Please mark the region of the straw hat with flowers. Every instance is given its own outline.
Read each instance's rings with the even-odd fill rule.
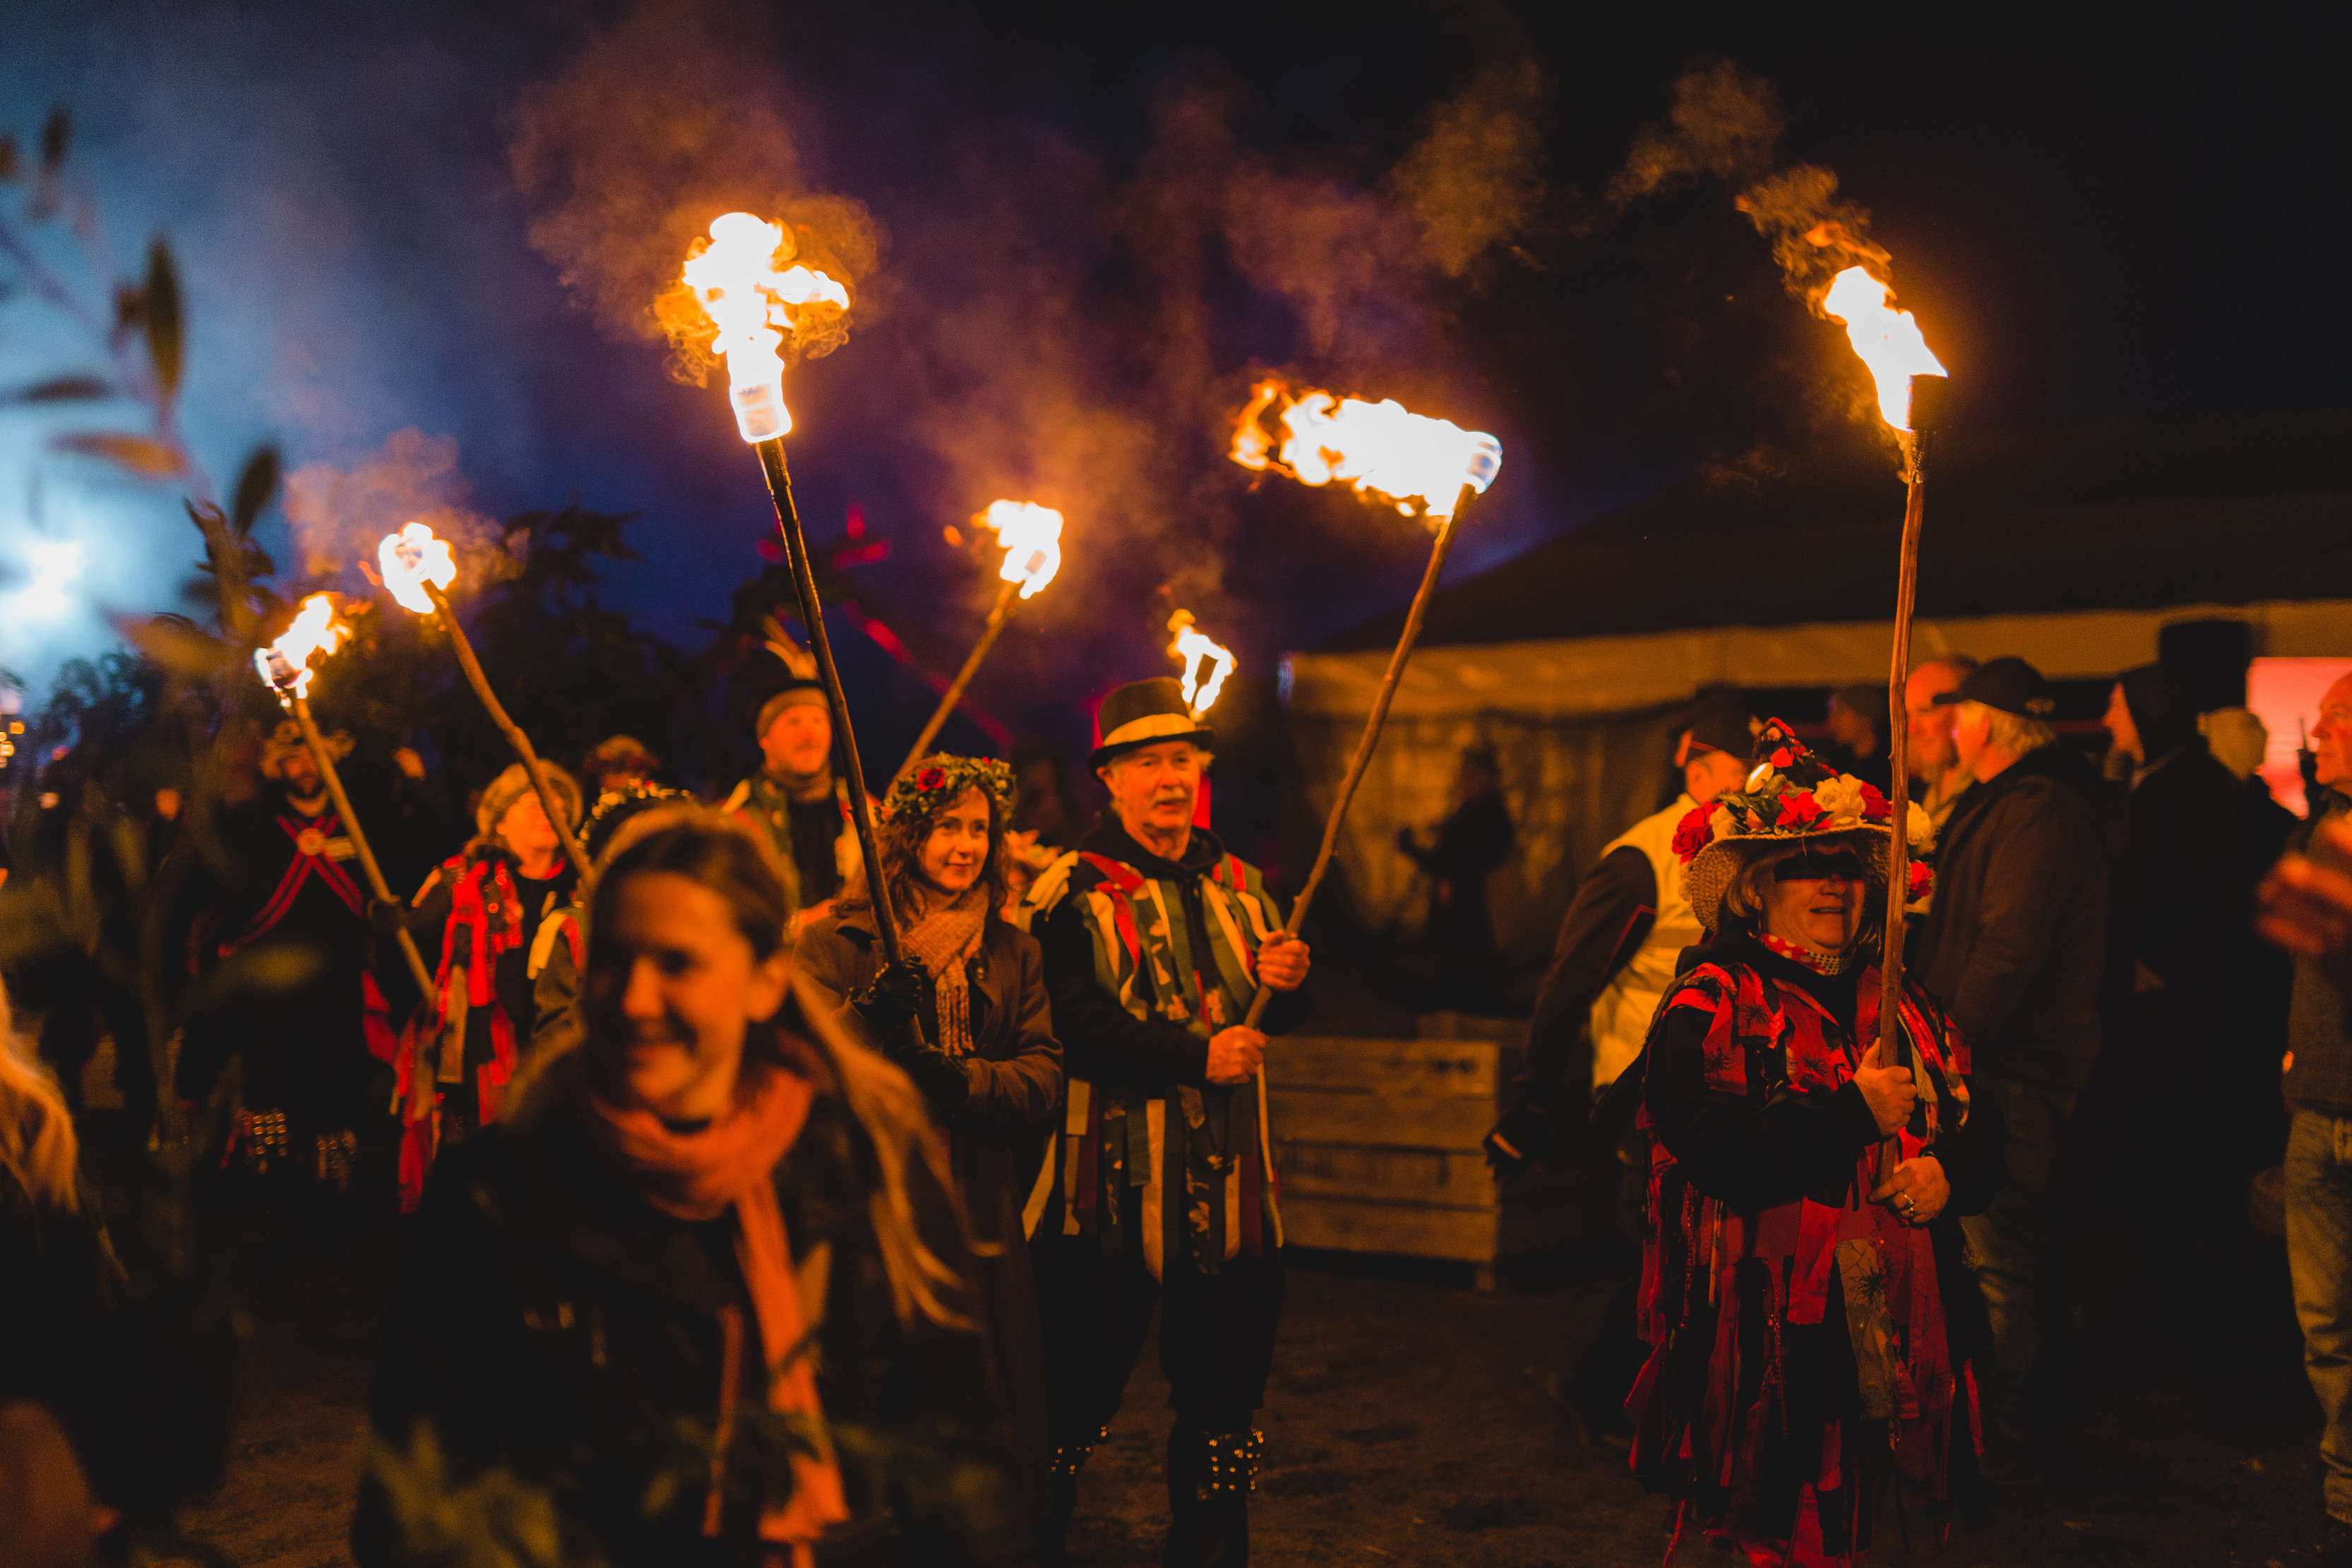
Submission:
[[[1769,848],[1810,840],[1839,840],[1859,847],[1874,880],[1883,883],[1891,833],[1891,804],[1881,790],[1856,777],[1832,769],[1776,718],[1764,725],[1756,740],[1753,768],[1740,789],[1689,811],[1677,827],[1672,848],[1684,863],[1684,890],[1696,917],[1710,932],[1717,928],[1723,895],[1740,869],[1753,855]],[[1926,810],[1913,801],[1907,818],[1908,868],[1906,909],[1923,906],[1933,886],[1933,828]]]

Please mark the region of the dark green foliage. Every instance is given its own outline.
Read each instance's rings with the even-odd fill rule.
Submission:
[[[175,267],[165,241],[159,236],[152,243],[143,300],[142,319],[151,359],[162,395],[167,402],[175,396],[181,381],[183,340],[181,298]]]
[[[239,538],[248,538],[257,520],[273,499],[280,481],[281,461],[276,447],[266,444],[254,453],[240,474],[229,518],[233,530]]]
[[[32,404],[101,399],[112,395],[113,390],[109,383],[96,377],[84,375],[68,375],[51,379],[10,393],[0,394],[0,402],[27,403]]]

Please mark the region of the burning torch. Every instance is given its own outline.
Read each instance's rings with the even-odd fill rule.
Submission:
[[[1064,524],[1063,513],[1034,503],[999,499],[973,519],[974,525],[992,529],[1006,550],[999,572],[1003,583],[975,647],[945,693],[897,773],[902,777],[927,751],[968,687],[978,668],[1019,603],[1033,597],[1053,580],[1061,561],[1060,537]]]
[[[460,665],[482,705],[523,764],[533,789],[571,862],[583,880],[590,873],[589,860],[531,743],[497,698],[444,591],[456,579],[457,569],[450,547],[421,521],[411,521],[396,533],[385,536],[380,543],[377,566],[385,587],[403,608],[420,614],[437,612],[453,643]]]
[[[859,752],[830,644],[792,487],[782,438],[793,426],[783,398],[780,326],[792,328],[799,309],[828,305],[845,311],[850,300],[843,284],[803,265],[778,271],[776,262],[786,243],[781,227],[740,212],[723,214],[710,225],[710,244],[686,261],[683,279],[716,329],[714,350],[726,358],[739,433],[758,454],[787,554],[798,603],[847,767],[851,813],[887,960],[903,964],[902,945],[883,870]]]
[[[1285,935],[1297,936],[1330,863],[1347,810],[1366,771],[1470,493],[1486,491],[1500,469],[1502,446],[1494,435],[1464,430],[1448,421],[1412,413],[1391,399],[1375,404],[1314,390],[1294,399],[1279,379],[1260,382],[1238,420],[1231,457],[1244,467],[1278,470],[1307,485],[1321,486],[1338,479],[1409,516],[1423,516],[1435,532],[1430,559],[1325,827],[1318,853],[1291,913]],[[1244,1021],[1245,1027],[1257,1028],[1273,992],[1261,986]],[[1266,425],[1269,414],[1281,425],[1279,438]]]
[[[1890,308],[1891,289],[1859,266],[1838,273],[1822,303],[1826,315],[1844,324],[1852,345],[1874,375],[1882,419],[1898,433],[1906,460],[1906,505],[1901,538],[1890,682],[1891,830],[1879,1021],[1881,1061],[1889,1065],[1909,1065],[1909,1044],[1898,1027],[1908,869],[1908,727],[1906,695],[1928,454],[1948,384],[1944,368],[1927,348],[1912,313]],[[1885,1168],[1891,1171],[1895,1151],[1889,1139]]]
[[[339,619],[334,595],[316,592],[303,601],[292,623],[273,643],[255,649],[255,664],[260,677],[297,722],[361,862],[375,898],[385,905],[396,903],[362,828],[309,707],[307,696],[313,675],[310,660],[331,652],[349,635],[349,627]],[[432,976],[408,931],[398,929],[395,937],[417,984],[420,996],[430,999],[434,990]]]
[[[1213,707],[1235,665],[1235,657],[1230,650],[1212,641],[1196,628],[1195,617],[1187,610],[1178,609],[1167,623],[1174,638],[1167,651],[1171,657],[1182,660],[1185,667],[1180,683],[1192,721],[1197,722]],[[1205,679],[1201,674],[1204,662],[1212,666]]]
[[[1283,933],[1296,938],[1334,856],[1344,817],[1367,768],[1470,493],[1486,491],[1500,470],[1501,444],[1490,434],[1463,430],[1448,421],[1413,414],[1391,399],[1374,403],[1312,390],[1295,400],[1278,379],[1258,384],[1237,423],[1231,457],[1247,468],[1277,470],[1312,486],[1344,480],[1360,494],[1385,501],[1404,516],[1423,515],[1435,528],[1429,562],[1326,824],[1318,852]],[[1271,1180],[1272,1169],[1265,1073],[1261,1066],[1256,1078],[1262,1160]],[[1243,1022],[1256,1030],[1274,994],[1271,987],[1259,986]],[[1279,443],[1265,421],[1271,413],[1282,426]],[[1273,1217],[1277,1246],[1283,1238],[1278,1211]]]

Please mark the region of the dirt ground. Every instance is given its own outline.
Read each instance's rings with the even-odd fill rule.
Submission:
[[[1659,1563],[1665,1546],[1666,1505],[1643,1494],[1616,1461],[1589,1453],[1541,1396],[1544,1374],[1580,1350],[1613,1284],[1615,1260],[1531,1279],[1486,1296],[1444,1268],[1321,1256],[1294,1259],[1277,1367],[1264,1420],[1267,1456],[1252,1521],[1258,1563],[1633,1567]],[[2315,1564],[2327,1527],[2319,1501],[2315,1407],[2302,1383],[2287,1321],[2273,1319],[2231,1369],[2201,1378],[2147,1369],[2176,1364],[2142,1345],[2094,1338],[2077,1368],[2079,1449],[2103,1479],[2064,1496],[2009,1499],[1995,1527],[1937,1550],[1913,1518],[1910,1558],[1963,1568],[2013,1564]],[[296,1258],[248,1278],[248,1362],[231,1475],[223,1490],[191,1513],[192,1532],[246,1568],[314,1568],[348,1562],[342,1541],[359,1458],[363,1393],[398,1238],[389,1222],[337,1259]],[[1112,1434],[1087,1471],[1072,1546],[1094,1568],[1156,1564],[1165,1510],[1157,1472],[1166,1423],[1164,1382],[1148,1354]],[[1906,1561],[1890,1514],[1872,1561]],[[1686,1542],[1685,1563],[1728,1561]]]

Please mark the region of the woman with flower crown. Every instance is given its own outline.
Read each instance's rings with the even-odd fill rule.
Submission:
[[[1032,1518],[1047,1511],[1049,1462],[1042,1335],[1023,1214],[1063,1089],[1061,1051],[1055,1039],[1037,941],[1006,918],[1011,855],[1005,841],[1013,797],[1012,770],[1000,760],[934,753],[895,780],[883,805],[881,860],[907,961],[902,968],[885,964],[871,899],[853,893],[803,931],[794,955],[804,974],[835,999],[845,1023],[908,1073],[948,1137],[955,1184],[972,1234],[975,1273]]]
[[[1654,1153],[1640,1312],[1652,1355],[1626,1406],[1637,1427],[1632,1465],[1645,1485],[1679,1499],[1669,1563],[1686,1529],[1700,1527],[1757,1564],[1851,1563],[1869,1543],[1872,1519],[1887,1485],[1938,1522],[1981,1507],[1971,1357],[1989,1339],[1981,1301],[1962,1260],[1958,1217],[1982,1209],[2000,1182],[2001,1136],[1994,1119],[1970,1104],[1967,1047],[1934,998],[1906,980],[1898,1018],[1911,1065],[1881,1060],[1878,1018],[1890,806],[1874,786],[1828,768],[1777,721],[1764,727],[1745,787],[1690,812],[1675,835],[1688,899],[1709,937],[1689,952],[1653,1019],[1639,1082]],[[1911,902],[1927,895],[1932,834],[1916,804],[1907,823]]]

